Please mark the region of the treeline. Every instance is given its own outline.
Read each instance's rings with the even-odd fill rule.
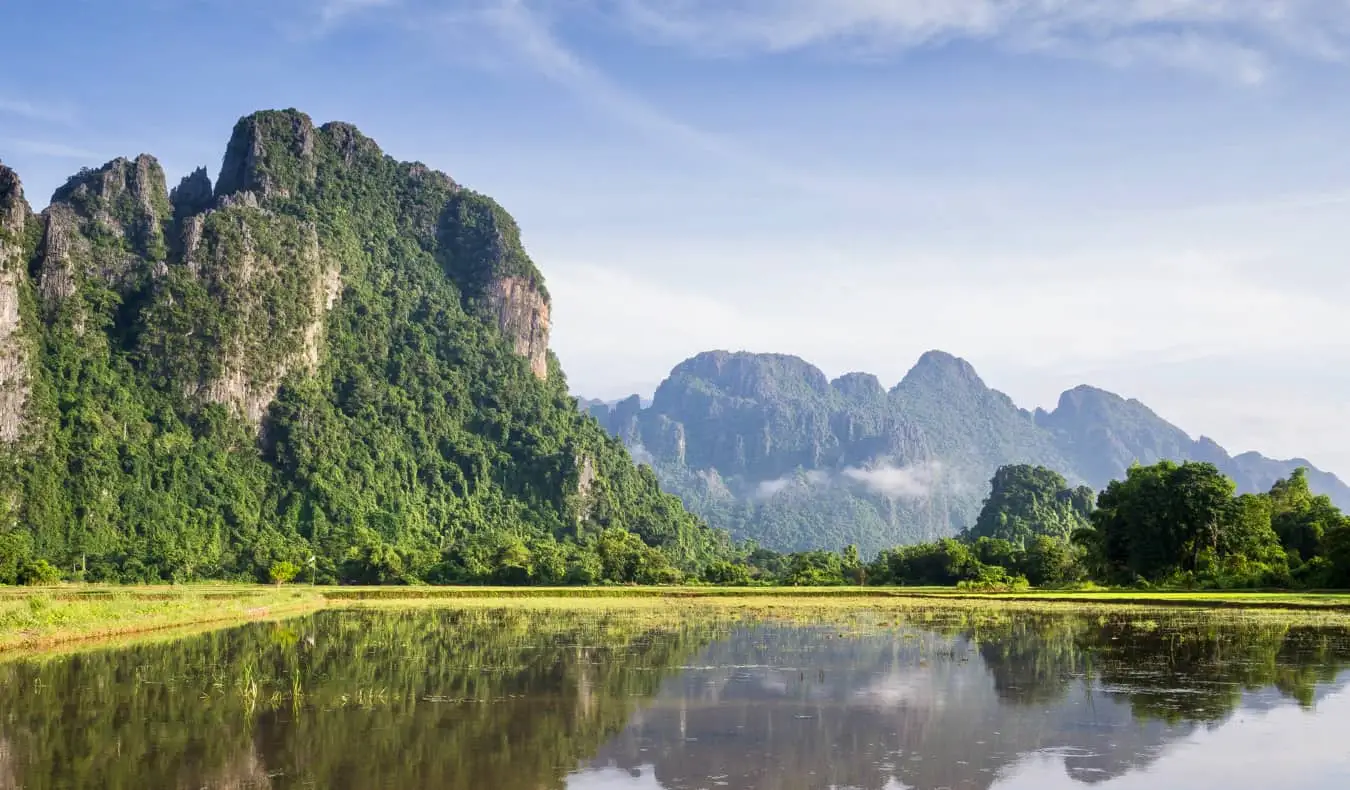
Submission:
[[[275,561],[270,566],[271,580],[366,584],[489,584],[512,585],[673,584],[824,586],[851,585],[919,585],[1006,589],[1061,586],[1087,582],[1111,585],[1199,588],[1350,588],[1350,520],[1324,496],[1313,496],[1301,468],[1263,494],[1235,494],[1235,484],[1209,463],[1164,463],[1136,467],[1098,494],[1068,486],[1059,474],[1041,467],[1011,466],[998,470],[976,524],[956,537],[888,549],[867,561],[856,548],[779,553],[746,542],[700,564],[680,563],[681,548],[653,546],[636,533],[618,526],[562,537],[488,528],[463,536],[440,551],[397,549],[374,539],[356,542],[338,560],[316,555]],[[59,580],[154,581],[159,579],[127,577],[125,569],[137,567],[135,559],[61,570],[33,554],[25,532],[0,533],[0,583],[41,584]]]
[[[1056,472],[1037,467],[1011,466],[1000,469],[991,482],[991,492],[975,526],[954,538],[884,550],[871,563],[861,563],[853,546],[840,553],[813,551],[781,556],[762,551],[749,553],[745,568],[718,567],[708,580],[718,583],[773,583],[795,585],[962,585],[980,588],[1055,586],[1084,582],[1119,585],[1195,588],[1350,588],[1350,520],[1326,496],[1312,495],[1303,468],[1275,484],[1268,493],[1236,495],[1234,482],[1209,463],[1164,463],[1135,467],[1094,497],[1087,488],[1070,489]]]

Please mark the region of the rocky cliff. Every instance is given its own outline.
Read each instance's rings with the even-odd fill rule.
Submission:
[[[866,550],[953,534],[974,524],[994,471],[1008,464],[1029,464],[1057,470],[1071,482],[1099,488],[1123,475],[1133,462],[1148,464],[1164,459],[1215,462],[1246,491],[1264,491],[1307,461],[1277,461],[1252,453],[1233,457],[1206,437],[1194,440],[1140,403],[1086,385],[1066,392],[1053,412],[1023,410],[1004,394],[988,387],[968,362],[938,350],[925,353],[899,384],[888,391],[869,373],[849,373],[831,382],[811,364],[788,355],[705,352],[677,365],[658,388],[651,407],[642,409],[636,396],[612,405],[590,403],[589,411],[653,467],[663,481],[712,524],[775,549],[839,548],[851,542]],[[1344,507],[1350,506],[1350,488],[1333,475],[1310,468],[1311,485]]]
[[[466,305],[493,323],[518,353],[527,359],[534,374],[541,379],[547,378],[550,322],[550,299],[539,272],[523,248],[516,222],[492,199],[467,191],[460,191],[450,199],[441,218],[440,235],[446,268],[461,286]]]
[[[684,568],[727,550],[726,538],[703,527],[592,420],[577,413],[559,377],[549,377],[550,300],[541,274],[526,253],[516,223],[500,205],[420,163],[395,161],[349,123],[314,124],[303,112],[259,112],[239,120],[230,137],[215,185],[204,167],[186,175],[170,194],[160,163],[147,154],[80,171],[56,192],[48,208],[34,218],[15,175],[0,166],[0,444],[0,548],[40,557],[96,578],[157,579],[263,575],[273,559],[319,556],[322,576],[367,581],[434,578],[490,580],[500,564],[510,579],[599,579],[593,541],[602,529],[628,530]]]
[[[34,219],[17,174],[0,163],[0,444],[10,444],[19,439],[24,426],[30,386],[28,365],[31,352],[22,324],[22,287],[27,277],[26,241]]]

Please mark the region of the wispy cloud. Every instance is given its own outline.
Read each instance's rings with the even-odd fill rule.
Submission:
[[[74,120],[76,112],[73,106],[67,103],[57,102],[37,102],[11,97],[0,97],[0,115],[7,115],[34,121],[69,123]]]
[[[841,476],[860,484],[873,492],[892,499],[920,499],[928,497],[938,485],[942,477],[943,465],[936,460],[912,465],[901,466],[886,464],[873,467],[850,467],[843,470]]]
[[[524,0],[488,0],[481,16],[502,46],[513,49],[542,76],[558,84],[618,121],[695,153],[716,158],[736,167],[753,172],[767,181],[808,192],[847,195],[857,194],[857,185],[839,183],[820,174],[784,165],[750,151],[728,138],[705,130],[670,116],[642,98],[623,88],[604,72],[589,63],[554,34],[547,18],[536,11]]]
[[[379,8],[388,8],[399,4],[401,0],[322,0],[318,4],[317,13],[321,26],[330,27],[353,15]]]
[[[726,56],[813,50],[877,57],[958,41],[982,42],[1006,51],[1088,59],[1118,66],[1153,65],[1198,72],[1250,85],[1265,80],[1275,55],[1342,61],[1350,49],[1350,4],[1321,0],[913,0],[622,0],[603,4],[634,31],[700,52]]]
[[[40,157],[97,161],[99,157],[98,153],[82,148],[51,141],[23,139],[7,139],[0,142],[6,149]]]

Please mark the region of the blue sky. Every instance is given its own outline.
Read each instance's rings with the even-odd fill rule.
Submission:
[[[1340,0],[151,0],[5,0],[6,69],[0,72],[0,157],[19,171],[37,208],[70,172],[121,155],[154,152],[174,178],[201,164],[216,172],[232,122],[253,109],[296,106],[320,120],[351,120],[398,158],[422,160],[497,198],[515,215],[555,297],[554,345],[577,393],[608,397],[649,390],[682,358],[710,347],[798,353],[833,375],[861,368],[894,383],[924,350],[937,347],[963,356],[1024,407],[1052,406],[1060,390],[1087,382],[1138,398],[1195,435],[1210,435],[1232,450],[1302,457],[1350,477],[1350,274],[1350,75],[1350,2]]]

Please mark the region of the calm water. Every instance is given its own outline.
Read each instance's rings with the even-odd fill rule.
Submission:
[[[911,614],[898,621],[871,615],[813,624],[702,619],[663,625],[646,615],[417,610],[406,612],[329,612],[280,624],[262,624],[165,643],[0,664],[0,788],[447,788],[607,790],[611,788],[1073,788],[1349,788],[1350,771],[1350,629],[1181,614],[1051,615],[990,611]]]

